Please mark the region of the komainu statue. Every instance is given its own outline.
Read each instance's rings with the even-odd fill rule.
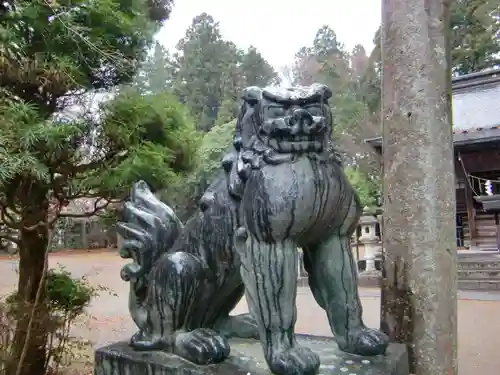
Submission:
[[[346,178],[340,160],[331,143],[332,117],[328,104],[331,92],[325,85],[316,85],[286,89],[249,87],[245,90],[235,132],[234,150],[221,161],[223,173],[208,189],[200,201],[200,210],[184,226],[170,208],[155,197],[143,181],[135,185],[124,210],[124,216],[118,227],[123,240],[121,257],[134,259],[134,263],[124,267],[121,276],[131,285],[129,309],[139,331],[131,338],[131,345],[138,350],[161,350],[173,353],[197,364],[208,364],[222,361],[230,355],[229,337],[259,338],[270,370],[276,374],[297,375],[317,373],[320,365],[318,356],[309,349],[298,345],[295,336],[298,247],[302,248],[310,287],[317,303],[325,310],[333,333],[340,348],[346,352],[368,356],[384,354],[389,340],[383,333],[366,327],[362,320],[362,309],[357,289],[357,272],[349,241],[361,215],[360,203],[355,191]],[[245,294],[250,313],[233,316],[229,314]]]

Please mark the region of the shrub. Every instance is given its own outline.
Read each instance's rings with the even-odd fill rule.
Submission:
[[[42,317],[48,338],[46,350],[46,360],[45,369],[39,373],[56,374],[75,360],[82,361],[81,354],[85,353],[90,344],[79,338],[72,336],[71,330],[85,315],[85,308],[89,305],[93,298],[106,288],[91,286],[85,278],[79,279],[74,278],[63,267],[56,270],[52,269],[48,271],[45,285],[46,291],[46,301],[42,307],[47,313],[36,315]],[[4,372],[10,360],[10,354],[17,320],[24,314],[31,314],[32,306],[23,306],[16,292],[0,301],[0,375]]]

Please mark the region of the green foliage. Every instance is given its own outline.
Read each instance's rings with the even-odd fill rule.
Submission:
[[[499,65],[500,61],[499,55],[500,51],[500,6],[497,0],[458,0],[450,2],[452,11],[451,20],[452,63],[454,73],[460,75],[476,72]]]
[[[111,100],[103,103],[97,111],[81,100],[100,95],[95,89],[107,89],[128,83],[137,70],[138,62],[145,58],[154,32],[170,11],[171,2],[142,0],[127,1],[105,0],[97,2],[71,1],[48,2],[38,1],[15,1],[15,6],[1,16],[0,37],[0,71],[2,75],[0,103],[0,119],[2,126],[0,137],[0,204],[3,214],[11,212],[4,224],[19,230],[25,220],[21,217],[14,217],[13,212],[25,212],[24,206],[41,207],[41,199],[50,198],[56,217],[69,200],[85,197],[121,198],[134,179],[143,178],[155,186],[167,183],[192,166],[196,137],[188,117],[176,99],[165,93],[142,95],[136,90],[123,90]],[[72,106],[77,104],[85,113],[74,116]],[[143,9],[151,9],[151,19]]]
[[[217,119],[214,127],[221,126],[228,123],[233,119],[237,117],[237,113],[239,109],[237,99],[230,98],[226,98],[222,101],[220,110],[219,110]]]
[[[128,154],[116,163],[114,168],[105,168],[93,171],[93,187],[102,190],[112,192],[120,188],[127,188],[135,181],[142,178],[155,188],[160,188],[177,178],[177,173],[189,171],[195,164],[195,154],[198,144],[197,134],[185,111],[171,94],[165,93],[153,95],[141,95],[137,90],[124,90],[112,101],[103,105],[102,137],[97,144],[112,145],[111,149],[115,154],[117,150],[126,150]]]
[[[199,151],[199,160],[201,161],[197,168],[197,171],[202,170],[213,176],[215,172],[220,171],[221,166],[220,163],[224,154],[228,152],[232,146],[235,130],[236,122],[235,120],[218,126],[214,126],[202,139],[201,145]]]
[[[176,57],[177,68],[174,91],[179,98],[186,104],[196,122],[200,130],[208,130],[213,124],[217,116],[217,112],[224,93],[223,72],[228,68],[228,61],[234,60],[237,52],[233,45],[226,43],[222,38],[218,24],[209,14],[203,13],[193,19],[191,26],[187,30],[184,38],[179,41],[177,48],[180,52]]]
[[[119,216],[119,209],[115,208],[108,208],[102,212],[99,216],[98,221],[100,225],[102,225],[103,229],[106,230],[111,230],[115,229],[115,224],[117,223]]]
[[[164,88],[172,92],[187,107],[199,130],[206,132],[215,124],[220,125],[230,120],[236,116],[239,98],[244,87],[250,85],[266,85],[277,80],[277,75],[272,67],[253,46],[246,51],[239,50],[234,43],[223,39],[218,23],[208,13],[202,13],[194,18],[184,37],[177,44],[177,52],[170,56],[157,45],[153,55],[142,69],[137,80],[137,85],[153,91]]]
[[[451,22],[450,33],[452,69],[455,75],[462,75],[477,72],[500,65],[500,6],[498,0],[455,0],[450,2],[451,8]],[[374,37],[375,47],[370,58],[374,64],[379,66],[381,61],[381,41],[379,28]],[[372,75],[369,80],[374,83],[376,87],[380,88],[380,76],[376,81]],[[380,98],[371,97],[376,103],[380,103]]]
[[[380,188],[380,180],[373,178],[371,178],[366,174],[361,171],[357,168],[353,167],[346,167],[345,170],[346,175],[352,185],[353,185],[357,192],[363,207],[367,207],[371,209],[375,207],[379,206]]]
[[[143,92],[159,92],[168,91],[174,94],[188,109],[198,129],[204,132],[210,130],[212,126],[224,124],[237,116],[240,96],[244,87],[254,85],[265,86],[272,83],[277,83],[278,77],[272,66],[267,62],[256,48],[252,46],[246,51],[241,50],[233,43],[224,39],[221,34],[219,24],[208,13],[202,13],[194,18],[184,37],[176,44],[177,52],[171,55],[160,45],[156,44],[153,52],[141,69],[133,84]]]
[[[176,211],[181,220],[185,220],[190,217],[197,208],[198,201],[207,188],[222,171],[221,166],[221,161],[224,155],[231,150],[234,134],[236,121],[232,121],[225,124],[215,126],[202,137],[201,143],[197,153],[197,158],[198,162],[194,170],[176,183],[171,185],[160,193],[160,198],[176,209]]]
[[[62,315],[68,319],[73,319],[82,314],[93,298],[98,296],[100,292],[107,289],[100,287],[94,287],[89,284],[85,278],[77,279],[72,277],[70,273],[61,267],[57,270],[53,269],[48,270],[46,275],[45,286],[47,308],[54,314]],[[17,293],[12,293],[5,301],[11,308],[13,313],[22,307],[18,305],[23,302],[18,297]]]
[[[240,71],[244,74],[245,86],[265,86],[272,83],[277,83],[277,74],[272,66],[267,62],[259,51],[254,46],[250,46],[247,52],[242,55]]]
[[[109,88],[130,80],[137,70],[137,61],[144,59],[146,51],[159,24],[152,21],[143,10],[149,8],[146,0],[123,1],[105,0],[89,3],[83,0],[50,2],[43,0],[31,0],[27,1],[16,1],[12,9],[1,16],[0,35],[0,70],[2,77],[2,87],[6,88],[29,103],[36,103],[48,116],[58,108],[57,99],[74,90],[79,90],[83,87],[96,89]],[[171,1],[163,1],[164,10],[169,10]],[[160,3],[156,2],[156,15],[160,14]]]
[[[194,156],[197,145],[196,133],[184,111],[175,98],[168,94],[140,95],[136,90],[124,90],[113,99],[103,104],[99,112],[100,121],[96,122],[90,117],[73,121],[60,121],[44,120],[38,113],[34,105],[9,101],[0,106],[4,125],[0,140],[0,157],[2,161],[0,176],[1,199],[11,203],[11,209],[16,210],[29,201],[29,192],[22,189],[27,178],[36,182],[41,189],[53,195],[59,201],[88,196],[119,198],[126,194],[131,184],[138,179],[144,179],[157,189],[177,178],[176,173],[188,170],[194,166]],[[16,227],[19,223],[10,220],[6,224]]]
[[[318,30],[311,47],[302,47],[296,55],[296,59],[293,69],[296,84],[310,84],[314,82],[320,82],[329,86],[332,90],[333,95],[330,101],[334,124],[333,132],[334,140],[346,155],[347,165],[356,165],[365,173],[376,175],[379,168],[378,157],[370,146],[364,143],[364,139],[376,136],[379,132],[378,120],[375,115],[380,109],[375,107],[377,100],[371,97],[373,93],[378,97],[381,93],[371,86],[378,76],[374,65],[362,47],[357,46],[352,53],[347,52],[333,30],[327,26],[323,26]]]
[[[153,54],[147,58],[140,71],[139,71],[132,84],[144,93],[162,93],[169,90],[173,82],[175,67],[172,58],[167,50],[158,42],[154,46]]]
[[[360,100],[356,96],[354,89],[349,87],[342,91],[336,92],[331,101],[332,103],[332,113],[335,119],[334,134],[340,137],[344,134],[356,135],[361,131],[362,133],[362,121],[367,118],[368,111],[366,105]]]
[[[342,53],[342,46],[337,39],[336,32],[327,25],[323,25],[317,32],[314,39],[312,52],[316,56],[326,59],[331,56],[337,54]]]
[[[75,0],[69,1],[21,0],[2,5],[0,17],[0,121],[2,128],[0,135],[0,211],[3,226],[20,234],[16,239],[6,231],[0,233],[0,237],[18,242],[20,251],[19,301],[28,306],[33,304],[43,266],[43,260],[48,249],[49,235],[59,218],[74,216],[91,216],[106,208],[111,201],[123,199],[128,194],[132,181],[144,179],[157,188],[176,180],[179,174],[195,166],[193,157],[197,139],[190,120],[176,99],[165,93],[141,95],[138,90],[124,89],[117,94],[114,89],[130,84],[152,43],[154,34],[169,15],[172,0],[101,0],[97,1]],[[12,350],[12,354],[21,375],[28,375],[30,368],[36,367],[40,374],[44,372],[42,348],[46,347],[45,324],[35,326],[30,334],[27,319],[18,319]],[[59,298],[59,308],[65,309],[71,304],[85,302],[77,287],[68,300]],[[68,286],[59,279],[53,286],[54,290]],[[71,211],[72,203],[84,206],[83,211]],[[43,310],[40,319],[53,318]],[[26,353],[26,360],[20,364],[21,353]],[[106,101],[105,94],[115,97]],[[102,104],[95,107],[94,99]]]
[[[50,369],[51,373],[56,374],[60,368],[66,368],[73,360],[78,359],[74,349],[89,346],[89,344],[72,336],[70,330],[85,314],[85,309],[91,301],[103,292],[108,292],[107,288],[91,286],[85,278],[75,278],[63,268],[48,270],[45,285],[47,298],[43,307],[48,313],[40,317],[43,321],[48,337],[46,366]],[[17,320],[24,314],[31,314],[31,306],[26,306],[16,292],[0,302],[0,373],[10,360],[14,328]]]
[[[55,311],[59,311],[68,316],[73,318],[83,313],[84,308],[88,306],[92,298],[98,296],[98,289],[93,287],[84,279],[74,279],[69,272],[63,269],[56,271],[52,269],[47,274],[46,284],[47,294],[47,298],[49,302],[51,310]]]

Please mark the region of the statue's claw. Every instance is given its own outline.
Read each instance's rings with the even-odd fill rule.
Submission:
[[[308,348],[297,346],[284,351],[274,353],[267,361],[270,369],[273,374],[282,375],[312,375],[317,374],[320,366],[320,360],[317,354]]]
[[[193,331],[185,333],[179,333],[176,338],[175,343],[174,353],[179,356],[196,364],[203,365],[222,362],[224,360],[230,355],[230,347],[227,339],[216,332],[209,329],[200,328]]]
[[[159,341],[152,341],[144,335],[142,331],[140,329],[139,331],[135,333],[132,337],[130,341],[130,344],[135,350],[142,351],[160,350],[164,348],[164,345]]]
[[[348,333],[347,340],[341,339],[338,340],[339,348],[344,351],[350,353],[365,356],[373,356],[385,354],[389,343],[389,338],[383,332],[365,327],[361,327]]]

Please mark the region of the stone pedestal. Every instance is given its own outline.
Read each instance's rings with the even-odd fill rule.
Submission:
[[[262,349],[260,343],[254,340],[231,339],[231,356],[221,364],[205,366],[197,366],[174,355],[161,352],[136,352],[126,343],[117,343],[97,350],[95,356],[95,375],[221,375],[272,375],[264,361]],[[406,346],[399,344],[390,344],[386,356],[368,357],[363,357],[347,354],[339,350],[332,338],[298,335],[297,338],[299,343],[311,349],[321,357],[321,367],[318,374],[327,375],[409,375]]]

